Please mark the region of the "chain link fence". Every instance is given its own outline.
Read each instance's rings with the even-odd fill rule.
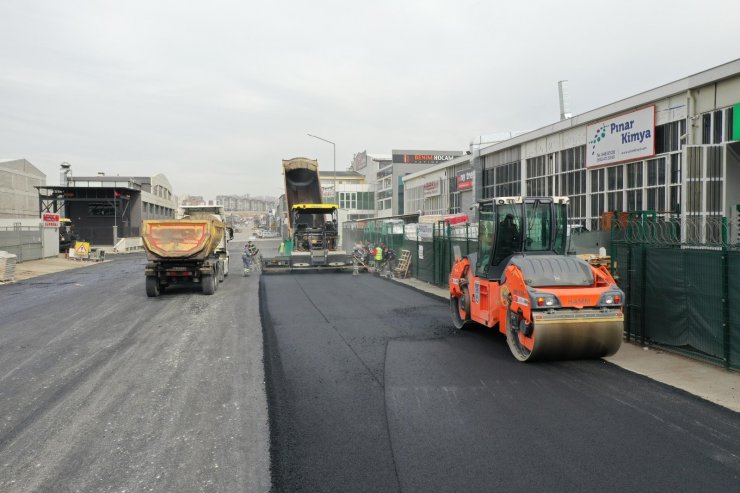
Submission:
[[[17,256],[17,261],[21,262],[29,260],[39,259],[43,257],[42,234],[42,228],[39,226],[23,226],[18,225],[14,226],[0,227],[0,250],[8,252]]]
[[[420,280],[446,288],[454,259],[454,247],[459,245],[462,255],[477,251],[477,225],[464,224],[451,226],[445,222],[433,223],[413,223],[396,220],[378,219],[352,222],[345,222],[343,226],[342,239],[344,251],[351,251],[358,246],[370,244],[375,245],[382,243],[393,249],[398,256],[402,250],[408,250],[411,255],[410,275]]]

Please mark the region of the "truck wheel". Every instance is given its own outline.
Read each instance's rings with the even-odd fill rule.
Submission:
[[[215,293],[216,285],[217,281],[213,275],[203,275],[201,278],[201,282],[202,290],[203,294],[207,295],[211,295]]]
[[[219,282],[223,282],[225,278],[225,266],[223,262],[219,262],[218,267],[219,270],[218,275],[218,280]]]
[[[156,276],[146,276],[146,293],[148,297],[156,297],[160,294],[159,281]]]

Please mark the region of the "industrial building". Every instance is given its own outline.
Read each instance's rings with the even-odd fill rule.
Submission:
[[[374,217],[375,213],[375,202],[374,183],[368,183],[366,178],[362,173],[351,171],[320,171],[319,177],[324,189],[324,202],[330,203],[339,203],[339,223],[341,224],[348,220],[353,220]],[[338,197],[338,202],[334,194],[335,178]]]
[[[38,203],[38,193],[35,187],[42,186],[46,184],[46,175],[25,159],[9,159],[0,161],[0,218],[15,219],[27,218],[40,219]]]
[[[216,204],[224,206],[225,211],[256,212],[267,212],[274,208],[276,200],[274,199],[262,197],[251,197],[248,195],[218,195],[216,198]]]
[[[405,210],[436,214],[462,211],[474,200],[497,196],[524,195],[561,195],[570,197],[570,222],[598,230],[603,212],[652,210],[665,216],[677,215],[698,225],[694,231],[707,231],[708,219],[724,216],[738,224],[737,211],[740,197],[740,59],[546,126],[480,149],[472,146],[470,155],[404,177]],[[458,189],[458,182],[473,191],[469,201],[466,197],[467,191]],[[472,182],[459,176],[470,172]]]
[[[412,173],[427,169],[435,165],[453,160],[464,153],[460,151],[414,150],[392,150],[392,158],[390,162],[381,162],[376,177],[376,203],[377,217],[388,217],[405,213],[405,202],[404,198],[405,190],[403,182],[403,177]]]
[[[102,175],[87,177],[73,177],[63,170],[61,182],[65,185],[38,187],[37,199],[42,212],[58,212],[72,221],[72,226],[77,237],[97,245],[115,245],[120,238],[136,237],[140,235],[142,221],[148,219],[175,218],[177,203],[170,183],[164,175],[160,174],[149,177],[108,176]]]

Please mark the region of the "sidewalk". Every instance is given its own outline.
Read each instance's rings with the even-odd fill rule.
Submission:
[[[737,412],[740,412],[740,373],[724,369],[710,364],[672,353],[653,347],[645,348],[633,343],[624,342],[614,356],[603,358],[607,361],[630,371],[682,390]],[[397,282],[405,284],[423,292],[448,300],[449,296],[448,290],[413,278],[407,279],[393,279]]]
[[[22,281],[39,276],[73,269],[82,268],[98,264],[103,262],[76,260],[67,260],[62,253],[60,256],[22,262],[16,264],[15,269],[14,282]]]

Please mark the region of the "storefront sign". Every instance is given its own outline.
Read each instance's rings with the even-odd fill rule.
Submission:
[[[423,197],[428,198],[440,195],[441,191],[440,183],[439,179],[434,181],[426,182],[423,186]]]
[[[393,163],[416,164],[438,164],[444,162],[450,161],[462,155],[462,152],[456,151],[394,151],[392,152]]]
[[[44,227],[51,228],[59,228],[61,219],[60,214],[54,213],[43,213],[41,217]]]
[[[471,169],[458,172],[456,176],[457,184],[457,191],[462,191],[472,189],[473,185],[474,171]]]
[[[740,103],[733,105],[733,125],[732,140],[740,140]]]
[[[588,126],[587,131],[588,145],[587,143],[586,166],[590,167],[611,164],[653,156],[655,152],[655,106],[648,107]]]

